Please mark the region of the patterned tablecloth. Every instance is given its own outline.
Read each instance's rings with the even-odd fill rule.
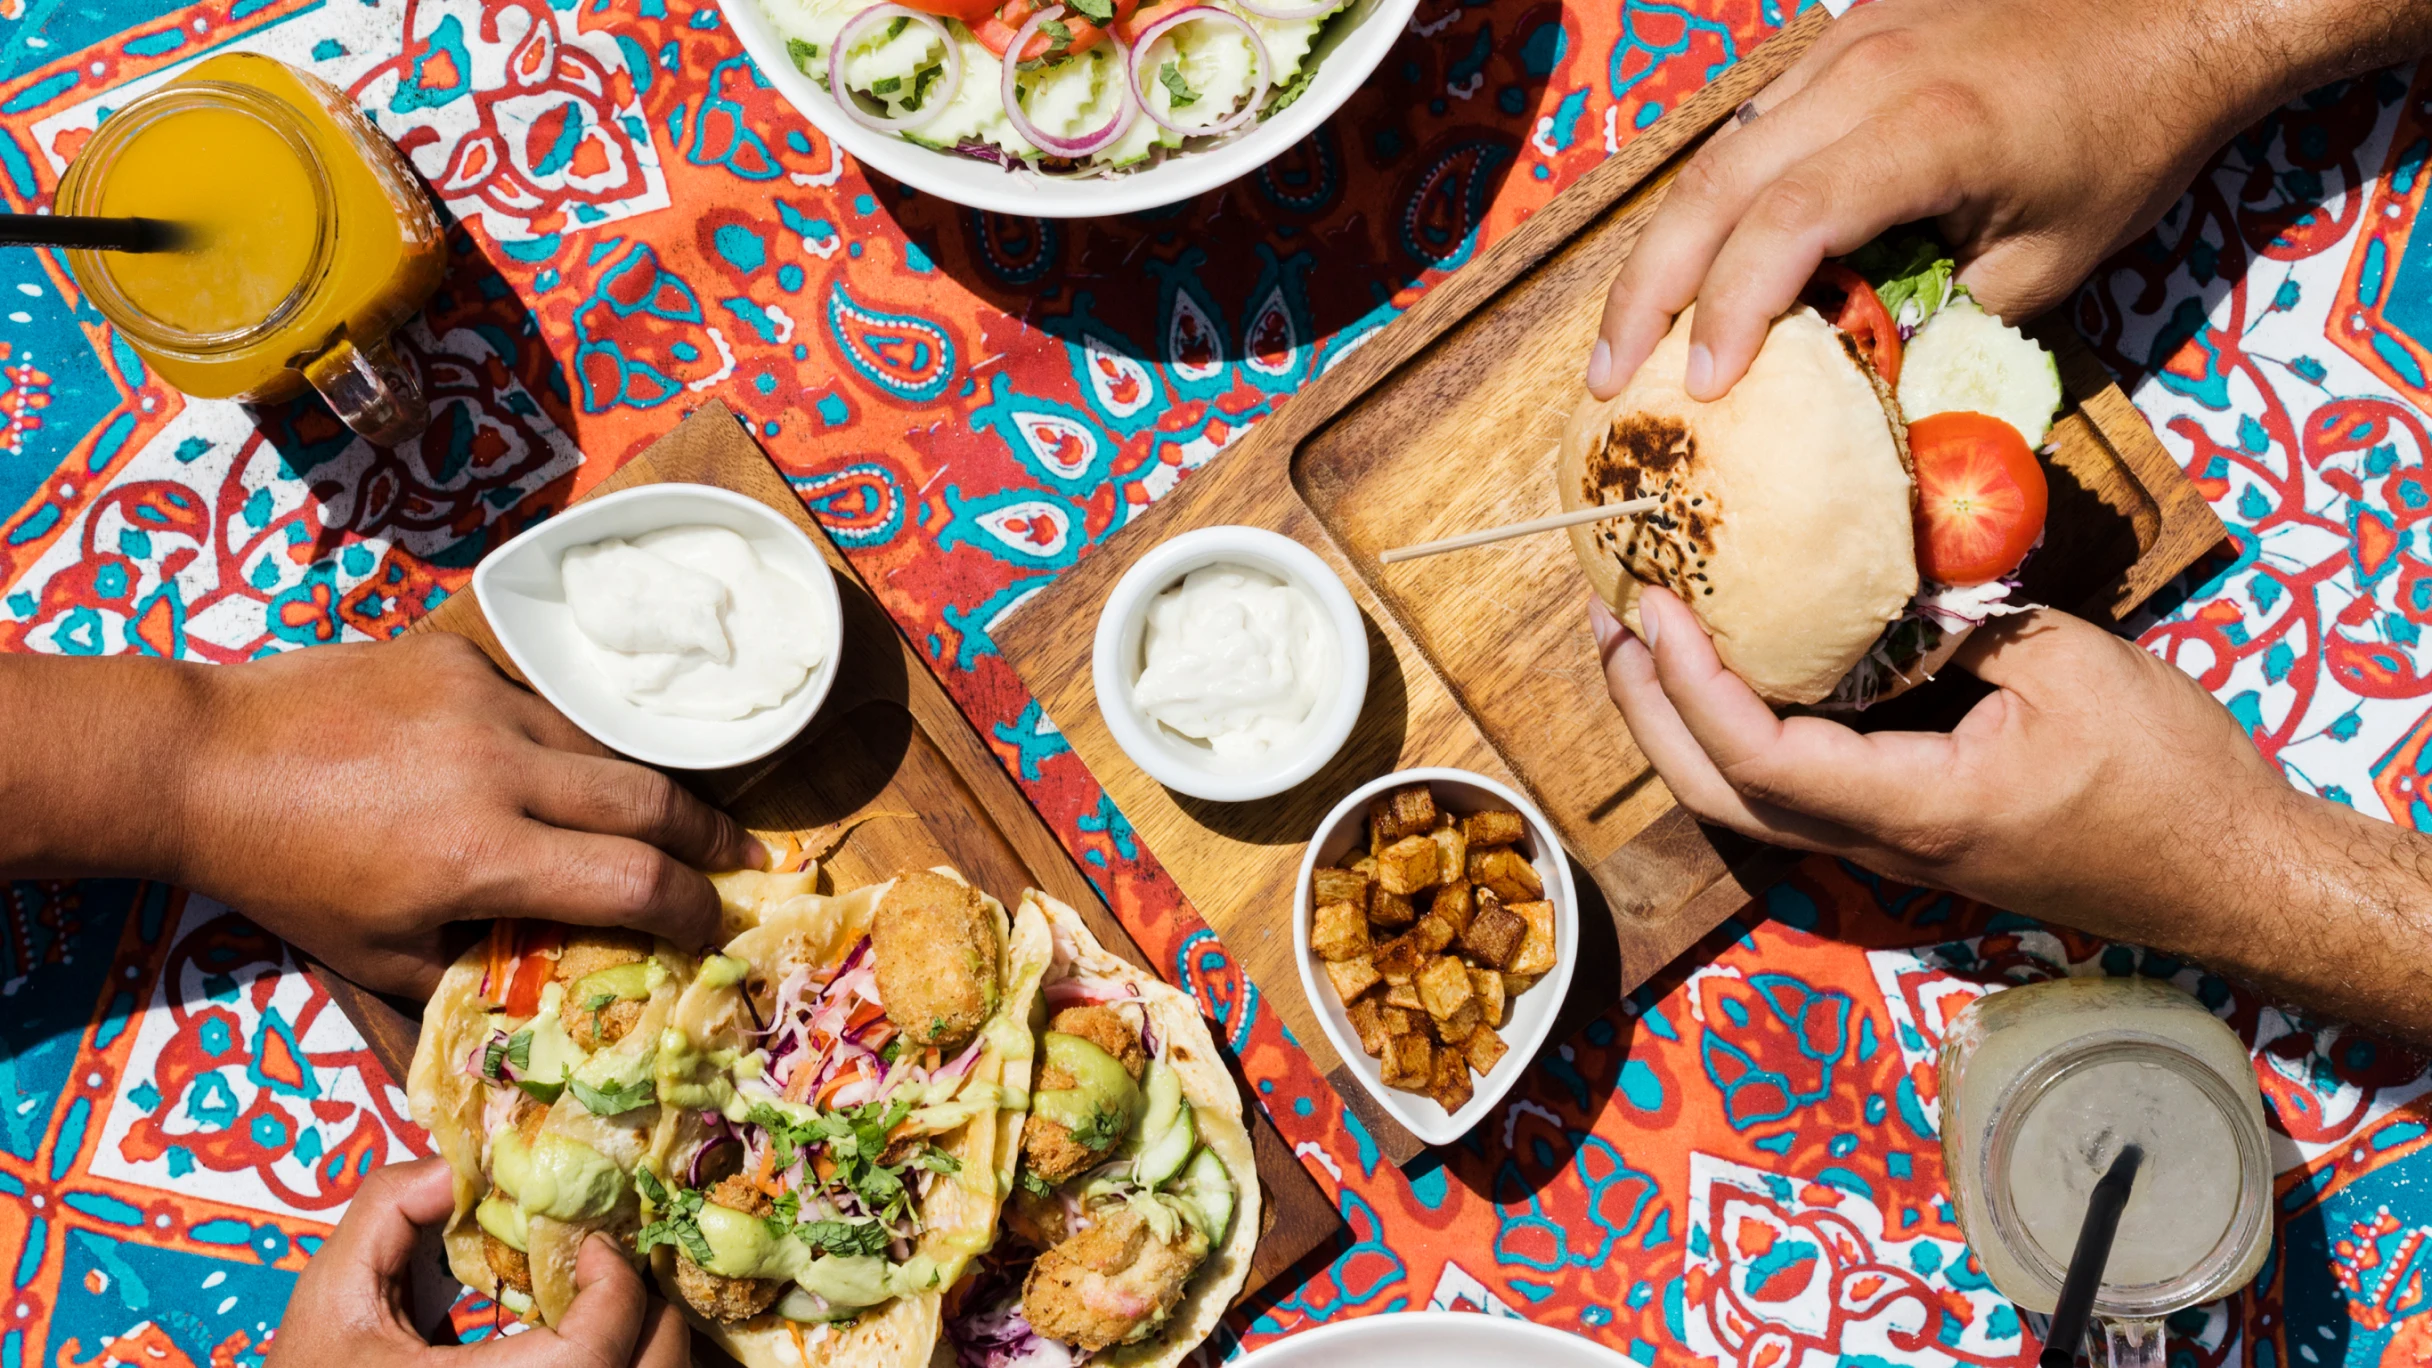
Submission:
[[[0,184],[14,209],[46,205],[64,163],[111,105],[224,44],[274,52],[347,88],[404,147],[453,215],[451,277],[409,339],[440,415],[417,448],[374,453],[309,403],[260,413],[186,400],[147,375],[44,255],[0,267],[0,642],[24,651],[156,653],[212,661],[393,632],[463,583],[482,552],[585,489],[711,394],[740,411],[1165,969],[1201,994],[1282,1128],[1349,1218],[1350,1243],[1231,1328],[1250,1343],[1328,1318],[1431,1305],[1470,1307],[1580,1330],[1646,1363],[2021,1362],[2032,1341],[1962,1246],[1943,1192],[1931,1058],[1942,1022],[1985,985],[2073,972],[2152,973],[2195,989],[2249,1039],[2279,1131],[2278,1244],[2254,1291],[2175,1321],[2174,1363],[2291,1368],[2432,1358],[2421,1258],[2432,1223],[2422,1062],[2183,966],[1814,860],[1655,984],[1561,1045],[1469,1140],[1404,1172],[1388,1165],[1282,1031],[1229,961],[994,651],[989,630],[1011,607],[1787,17],[1772,0],[1568,6],[1537,0],[1424,0],[1410,30],[1347,110],[1271,167],[1193,205],[1116,222],[1060,225],[974,213],[867,178],[763,86],[711,0],[0,0]],[[2223,697],[2295,784],[2430,828],[2432,553],[2414,539],[2432,509],[2432,215],[2423,215],[2432,84],[2396,70],[2306,97],[2236,140],[2164,223],[2076,298],[2074,315],[2233,529],[2236,547],[2145,638]],[[296,1272],[370,1167],[422,1150],[396,1089],[278,943],[226,909],[158,886],[26,883],[10,888],[0,988],[0,1368],[257,1363]]]

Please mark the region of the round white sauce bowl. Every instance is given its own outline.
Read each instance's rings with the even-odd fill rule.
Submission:
[[[474,570],[473,592],[506,654],[538,693],[595,740],[635,760],[672,769],[721,769],[761,759],[796,737],[814,717],[836,679],[841,648],[841,604],[833,572],[813,539],[781,514],[755,499],[715,485],[652,483],[582,501],[514,538],[485,557]],[[821,663],[780,703],[731,721],[668,716],[636,705],[595,665],[565,597],[560,562],[566,551],[611,538],[630,538],[684,524],[722,527],[744,537],[764,563],[807,588],[816,608],[817,629],[826,633]]]
[[[1210,801],[1239,802],[1274,796],[1306,781],[1334,757],[1349,736],[1363,707],[1370,673],[1366,624],[1342,581],[1315,553],[1288,537],[1256,527],[1220,526],[1193,530],[1166,541],[1142,557],[1121,577],[1101,609],[1094,638],[1093,681],[1101,714],[1122,751],[1145,772],[1175,792]],[[1222,564],[1260,571],[1303,591],[1334,635],[1337,669],[1331,694],[1319,698],[1292,743],[1273,746],[1263,765],[1235,766],[1220,762],[1210,746],[1171,730],[1148,715],[1136,701],[1133,686],[1144,669],[1144,643],[1151,606],[1161,593],[1197,569]]]

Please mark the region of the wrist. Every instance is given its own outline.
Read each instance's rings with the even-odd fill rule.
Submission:
[[[0,877],[130,876],[175,880],[181,872],[191,809],[187,800],[209,667],[135,657],[88,659],[19,656],[0,663],[0,801],[11,818],[0,833]]]

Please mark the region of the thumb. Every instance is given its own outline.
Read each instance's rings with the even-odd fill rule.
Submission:
[[[591,1350],[603,1362],[625,1364],[642,1329],[647,1311],[647,1294],[641,1278],[609,1237],[595,1232],[586,1238],[579,1252],[576,1270],[577,1295],[555,1327],[559,1336]]]

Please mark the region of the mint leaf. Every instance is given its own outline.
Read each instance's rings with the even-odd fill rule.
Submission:
[[[636,1233],[636,1253],[646,1255],[660,1244],[678,1245],[698,1265],[705,1267],[715,1256],[698,1227],[698,1213],[703,1200],[701,1193],[690,1189],[669,1190],[646,1165],[636,1170],[635,1179],[642,1193],[662,1215],[644,1226]]]
[[[919,110],[928,98],[932,88],[943,76],[943,67],[924,68],[916,77],[912,91],[907,99],[903,101],[903,108],[906,112]],[[901,1037],[893,1037],[881,1049],[881,1059],[889,1063],[894,1062],[895,1052],[900,1050]]]
[[[503,1080],[503,1066],[507,1060],[511,1040],[494,1035],[485,1047],[480,1069],[481,1075],[492,1080]]]
[[[883,95],[894,93],[901,88],[902,82],[900,77],[891,76],[875,82],[869,87],[871,93]]]
[[[796,38],[787,38],[786,43],[786,50],[789,57],[798,70],[807,75],[813,75],[810,64],[820,57],[820,49],[815,45]]]
[[[527,1027],[512,1034],[505,1043],[506,1058],[518,1071],[530,1068],[530,1057],[533,1034]]]
[[[1108,24],[1114,18],[1115,8],[1112,0],[1067,0],[1069,8],[1095,24],[1102,25]]]
[[[890,1234],[885,1226],[874,1221],[818,1220],[795,1226],[791,1232],[816,1253],[843,1254],[885,1254],[890,1246]]]
[[[1181,72],[1177,61],[1169,60],[1158,69],[1158,81],[1169,93],[1171,107],[1177,109],[1184,108],[1197,102],[1199,96],[1188,84]]]
[[[567,1085],[586,1109],[596,1115],[617,1115],[655,1102],[655,1081],[650,1079],[613,1084],[605,1088],[596,1087],[569,1075]]]
[[[882,41],[891,42],[902,34],[911,22],[908,16],[899,16],[894,18],[887,29]]]

